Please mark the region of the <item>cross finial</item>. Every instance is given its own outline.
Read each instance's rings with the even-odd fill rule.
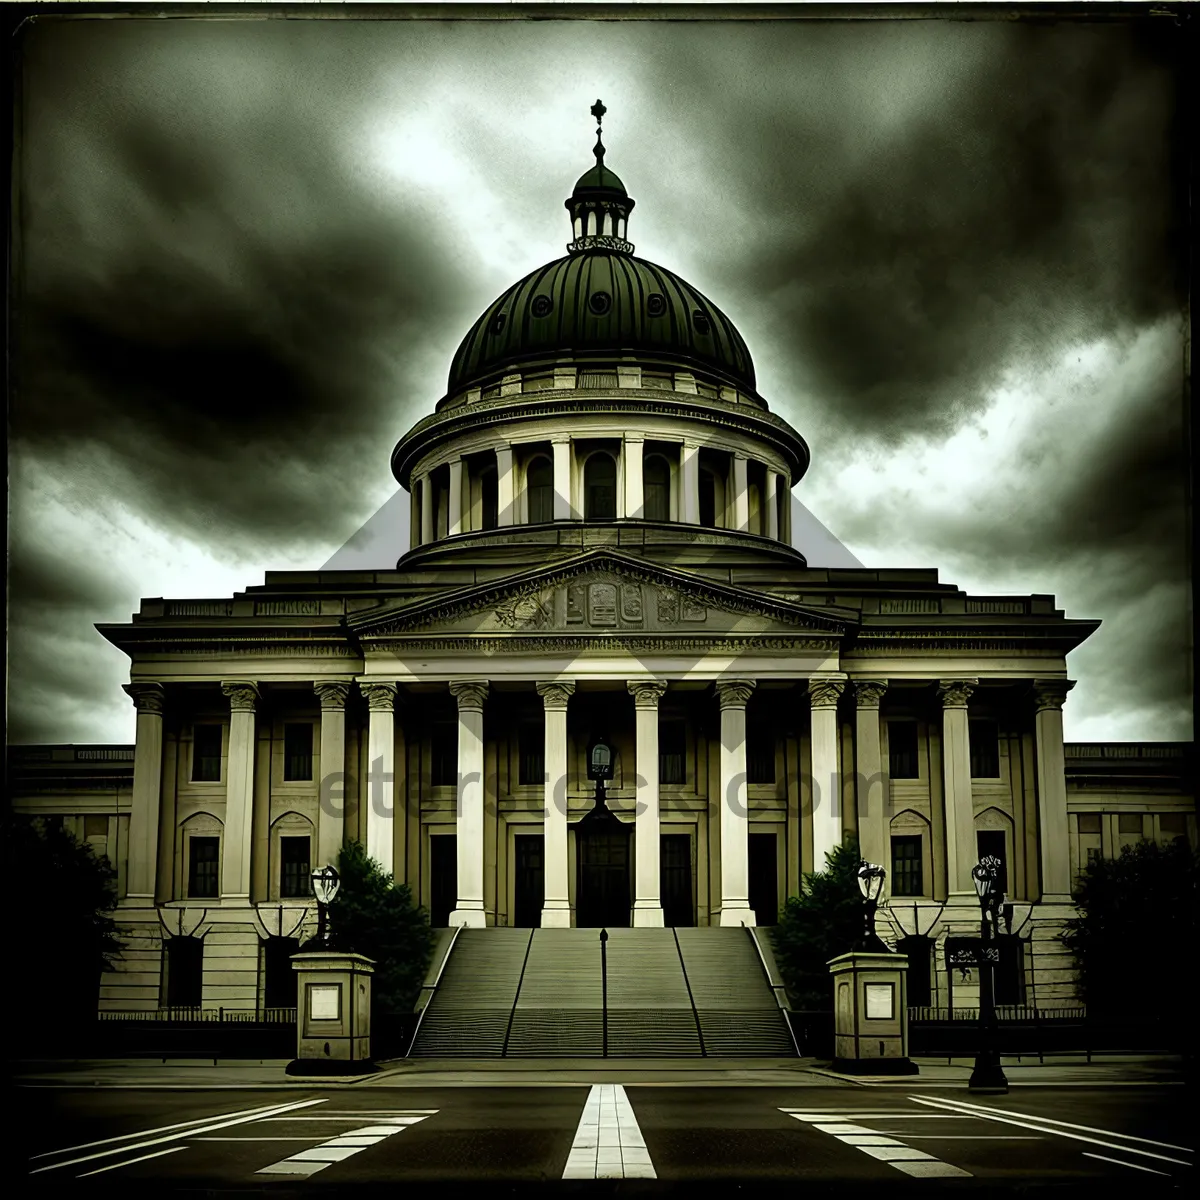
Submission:
[[[603,165],[605,150],[601,139],[602,129],[601,125],[603,116],[607,110],[599,98],[591,109],[591,114],[597,119],[597,141],[593,151],[599,165]]]
[[[599,98],[592,107],[590,111],[593,116],[596,117],[598,126],[607,110]]]

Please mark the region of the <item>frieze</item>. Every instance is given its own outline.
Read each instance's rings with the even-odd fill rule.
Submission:
[[[577,653],[586,651],[674,653],[689,652],[710,654],[723,652],[802,653],[832,654],[839,650],[839,642],[833,639],[787,638],[774,637],[748,638],[713,636],[692,638],[673,635],[655,637],[638,634],[615,634],[590,636],[491,637],[487,636],[401,639],[372,642],[372,652],[403,657],[418,654],[442,652],[480,655]]]
[[[326,642],[275,641],[251,638],[234,642],[227,642],[198,638],[184,641],[174,639],[133,643],[129,648],[136,651],[139,657],[154,654],[183,658],[192,657],[214,658],[219,657],[334,657],[360,661],[361,655],[347,642],[334,643]]]

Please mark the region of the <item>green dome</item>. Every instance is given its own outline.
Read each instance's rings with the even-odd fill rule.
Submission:
[[[448,388],[451,393],[482,384],[509,368],[536,361],[578,356],[591,358],[606,353],[708,371],[745,390],[755,391],[754,369],[747,346],[729,318],[704,295],[669,270],[629,254],[596,249],[558,259],[525,276],[490,304],[464,337],[452,360]]]
[[[579,178],[574,187],[574,192],[597,190],[615,191],[626,197],[627,193],[623,181],[601,161]]]

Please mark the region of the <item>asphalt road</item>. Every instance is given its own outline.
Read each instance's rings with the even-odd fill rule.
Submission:
[[[348,1188],[487,1184],[489,1194],[564,1189],[657,1194],[712,1181],[757,1192],[777,1187],[873,1191],[880,1188],[1003,1190],[1034,1185],[1071,1185],[1092,1191],[1108,1188],[1193,1189],[1194,1124],[1182,1088],[1039,1089],[998,1097],[973,1097],[960,1088],[922,1089],[643,1086],[632,1084],[547,1087],[401,1088],[160,1092],[23,1088],[16,1093],[30,1193],[101,1189],[299,1194]]]

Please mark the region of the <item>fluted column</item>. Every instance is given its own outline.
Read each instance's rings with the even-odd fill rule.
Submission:
[[[316,681],[313,686],[321,705],[320,746],[321,777],[319,781],[319,807],[315,866],[328,864],[336,866],[343,843],[346,799],[345,776],[345,706],[350,684],[342,681]]]
[[[394,714],[397,683],[389,681],[375,681],[359,685],[369,707],[367,792],[364,800],[360,795],[359,834],[370,857],[376,860],[387,874],[394,875],[394,821],[395,737]]]
[[[450,683],[450,690],[458,702],[458,763],[459,767],[456,837],[458,889],[457,905],[450,918],[451,925],[483,927],[486,923],[483,893],[484,823],[483,800],[483,706],[488,690],[488,681],[464,681]]]
[[[681,517],[682,522],[698,525],[700,521],[699,496],[699,445],[685,441],[682,448],[681,463],[682,494]]]
[[[856,680],[854,684],[856,707],[856,760],[859,845],[861,856],[868,861],[885,867],[889,873],[885,880],[885,895],[890,894],[889,882],[891,869],[887,787],[882,767],[880,728],[880,704],[887,687],[887,681],[869,680]]]
[[[435,538],[436,496],[432,474],[428,473],[421,478],[421,518],[420,537],[422,545],[427,545],[433,542]]]
[[[1071,886],[1062,707],[1068,693],[1075,685],[1075,681],[1063,679],[1035,680],[1033,687],[1035,718],[1036,771],[1039,825],[1041,880],[1041,901],[1055,903],[1070,903]]]
[[[780,477],[777,472],[768,470],[766,474],[766,494],[764,502],[766,506],[766,520],[763,527],[768,537],[774,540],[780,540],[778,501],[778,494]]]
[[[553,520],[558,521],[572,520],[571,444],[568,436],[552,438],[554,490],[553,503]]]
[[[643,471],[644,437],[640,435],[627,434],[624,439],[624,517],[639,519],[644,516],[644,496]]]
[[[448,537],[463,533],[463,463],[461,458],[454,458],[449,464]]]
[[[136,708],[136,734],[132,801],[130,815],[126,896],[129,901],[153,903],[156,881],[162,774],[164,689],[158,682],[123,685]]]
[[[229,700],[231,712],[228,751],[228,772],[222,858],[221,900],[249,902],[256,733],[256,709],[259,696],[258,685],[248,681],[230,681],[221,683],[221,690]]]
[[[544,901],[541,922],[542,928],[569,928],[571,923],[568,858],[568,809],[567,716],[569,699],[575,689],[574,681],[559,681],[536,683],[536,689],[544,704]]]
[[[842,796],[838,757],[837,705],[845,686],[845,677],[833,678],[810,678],[808,686],[810,709],[812,782],[813,871],[820,872],[826,870],[826,856],[842,843],[843,825],[841,808]]]
[[[635,862],[635,894],[633,921],[634,927],[663,927],[664,921],[660,890],[659,702],[668,685],[661,681],[635,680],[626,682],[635,704],[636,751]]]
[[[974,902],[975,894],[971,871],[977,860],[977,853],[971,781],[968,711],[968,701],[979,681],[972,679],[943,681],[937,687],[943,710],[943,732],[942,741],[948,892],[952,901],[956,896]]]
[[[753,680],[740,679],[718,682],[716,686],[721,713],[720,783],[721,789],[721,897],[720,926],[755,925],[755,915],[748,901],[748,796],[746,762],[746,704],[756,684]]]
[[[733,462],[733,526],[736,530],[745,532],[749,530],[748,465],[745,455],[735,454]]]

